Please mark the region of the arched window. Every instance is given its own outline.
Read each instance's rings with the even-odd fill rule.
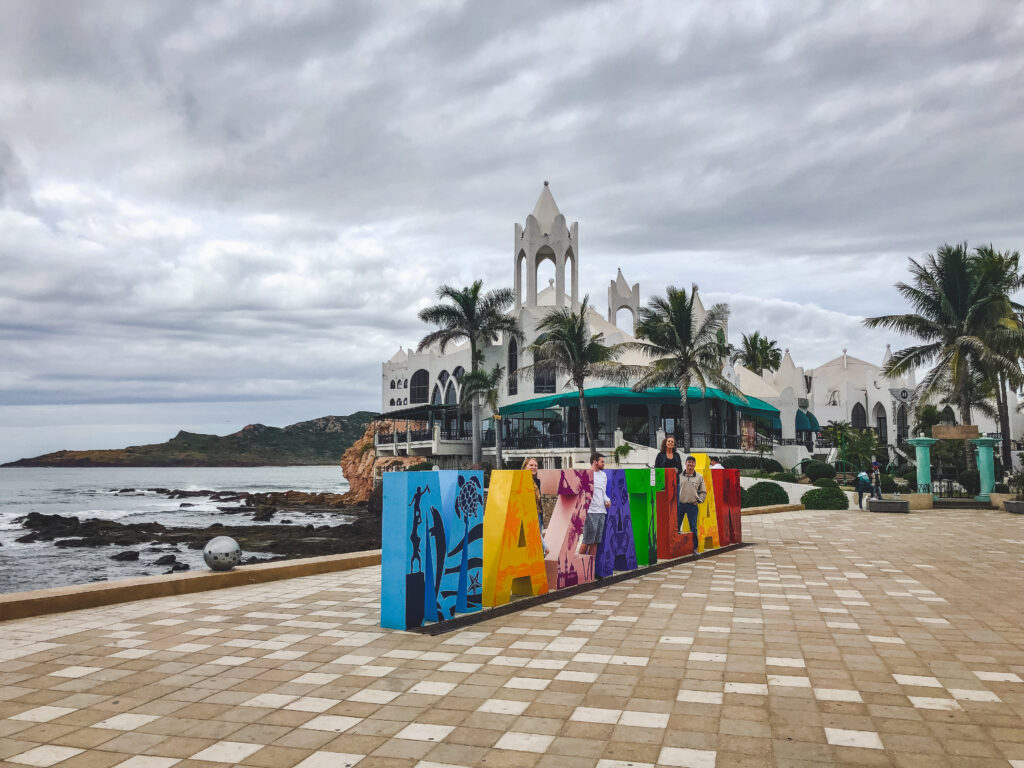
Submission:
[[[865,429],[867,426],[866,412],[864,406],[859,402],[855,403],[851,411],[851,426],[858,429]]]
[[[896,418],[897,434],[897,442],[905,442],[909,436],[909,427],[908,422],[907,409],[904,404],[900,404],[897,410]]]
[[[516,395],[518,388],[518,380],[517,376],[518,366],[518,345],[516,339],[510,339],[508,350],[508,395]]]
[[[442,400],[441,391],[439,387],[435,384],[432,393],[430,403],[432,405],[442,405]]]
[[[413,374],[410,395],[410,399],[413,404],[428,402],[429,372],[424,369],[420,369]]]
[[[457,366],[453,371],[452,375],[454,379],[460,382],[465,374],[465,369],[461,366]]]
[[[455,387],[453,382],[449,382],[448,386],[445,392],[445,396],[444,401],[446,405],[457,405],[457,399]]]
[[[394,390],[395,388],[396,390],[396,382],[395,380],[391,380],[390,385],[390,389]]]
[[[438,374],[438,379],[442,387],[448,382],[450,376],[447,370],[443,370]]]
[[[534,393],[539,394],[554,394],[556,391],[556,376],[555,371],[546,367],[540,366],[534,368]]]
[[[390,407],[391,406],[395,406],[395,399],[393,398],[391,398],[389,402]]]
[[[408,388],[409,386],[409,381],[410,380],[406,379],[403,381],[402,388]]]
[[[407,396],[404,400],[403,404],[406,405],[410,404],[409,403],[409,399]]]

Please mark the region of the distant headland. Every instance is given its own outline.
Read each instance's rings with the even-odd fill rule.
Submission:
[[[224,436],[191,433],[182,431],[165,443],[136,446],[110,450],[59,451],[31,458],[26,458],[0,465],[4,467],[128,467],[161,466],[167,467],[337,465],[342,454],[365,433],[367,426],[378,414],[367,411],[358,411],[347,416],[328,416],[279,428],[252,423],[235,433]]]

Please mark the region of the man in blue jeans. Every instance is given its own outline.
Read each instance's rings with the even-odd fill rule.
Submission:
[[[696,461],[693,456],[687,456],[685,463],[685,468],[679,479],[679,490],[677,520],[678,526],[681,533],[684,514],[693,535],[694,547],[694,554],[698,552],[699,545],[697,531],[698,505],[705,501],[707,493],[703,476],[695,472]]]

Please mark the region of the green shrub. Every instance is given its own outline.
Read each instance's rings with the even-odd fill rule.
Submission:
[[[891,494],[897,492],[897,485],[894,478],[885,474],[880,474],[880,487],[883,494]]]
[[[1004,483],[995,483],[994,485],[993,492],[998,493],[1011,493],[1008,485]]]
[[[810,461],[805,464],[803,471],[805,475],[812,481],[822,478],[834,478],[836,474],[835,467],[824,462],[816,461]]]
[[[812,484],[813,485],[820,488],[838,488],[839,486],[837,482],[833,479],[829,478],[820,478],[813,481]]]
[[[789,503],[788,493],[776,483],[764,481],[756,483],[745,490],[745,496],[741,496],[741,506],[750,507],[755,507],[785,504]]]
[[[958,474],[958,481],[969,494],[976,495],[980,493],[980,476],[978,470],[967,470]]]
[[[790,472],[777,472],[770,475],[770,479],[779,482],[796,483],[800,480],[796,475]]]
[[[748,496],[747,489],[741,487],[741,508],[746,508],[752,506],[749,502],[749,498]]]
[[[723,466],[727,468],[740,469],[762,469],[768,472],[780,472],[785,470],[777,460],[770,458],[762,458],[758,456],[736,455],[727,455],[722,460]]]
[[[806,492],[801,498],[801,502],[806,509],[844,510],[849,508],[849,498],[846,493],[836,488],[822,487]]]
[[[898,476],[904,479],[911,485],[916,485],[917,479],[917,468],[913,466],[908,466],[901,469],[897,474]]]
[[[434,463],[428,460],[425,460],[409,466],[406,470],[411,472],[422,471],[430,471],[433,469]]]

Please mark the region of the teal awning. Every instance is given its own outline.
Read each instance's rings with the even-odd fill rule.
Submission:
[[[808,411],[806,412],[798,409],[796,413],[795,424],[795,428],[797,432],[820,432],[820,426],[814,414]]]
[[[628,387],[595,387],[584,391],[588,406],[611,402],[616,403],[623,402],[658,404],[679,404],[679,389],[671,387],[659,387],[636,393]],[[733,405],[740,411],[774,416],[778,416],[778,409],[766,402],[755,397],[747,396],[745,402],[740,397],[709,387],[703,396],[698,387],[689,387],[687,392],[689,401],[700,401],[704,399],[717,399]],[[501,415],[517,414],[549,408],[579,406],[579,397],[576,391],[536,398],[507,405],[500,409]]]

